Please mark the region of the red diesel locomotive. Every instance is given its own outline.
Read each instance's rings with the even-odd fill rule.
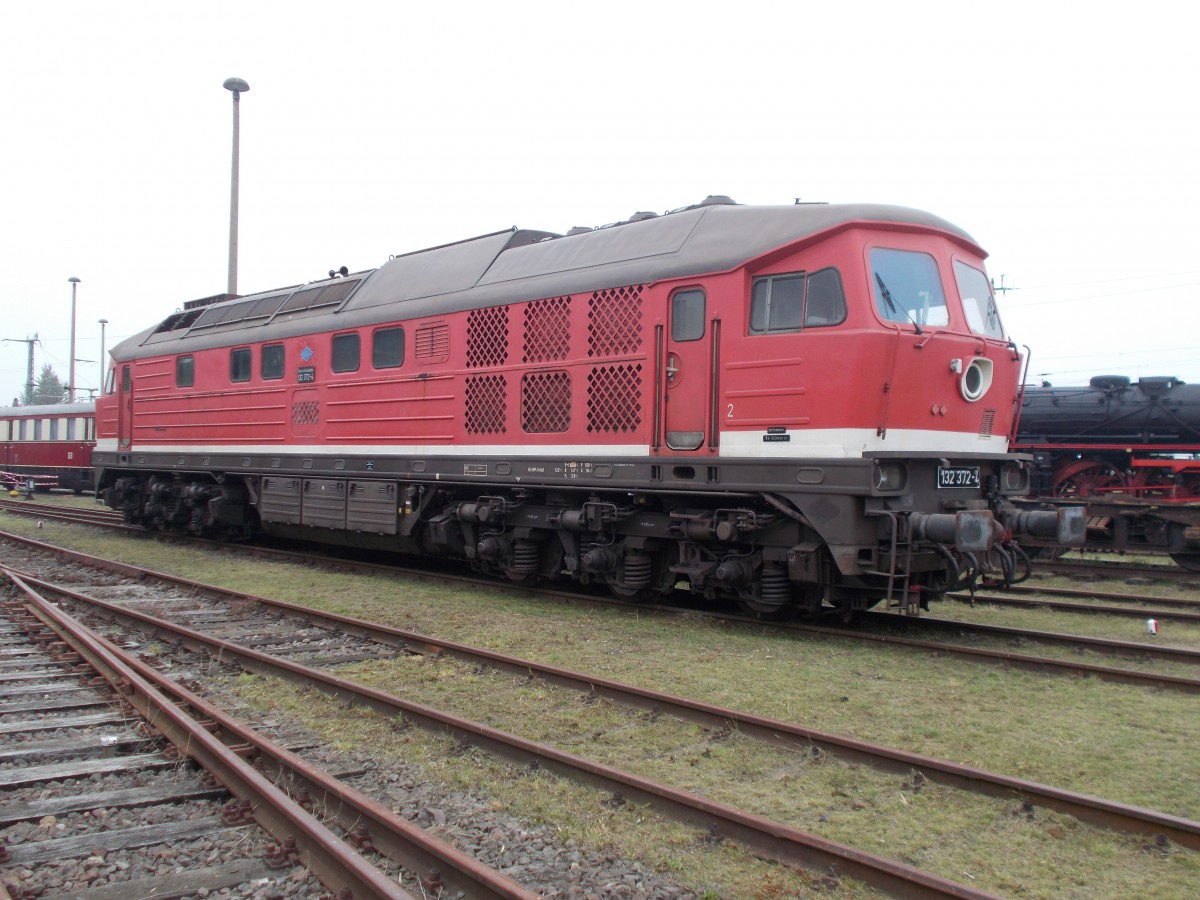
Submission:
[[[91,461],[94,444],[94,403],[88,402],[5,407],[0,410],[0,483],[4,490],[25,489],[31,479],[38,490],[65,488],[77,493],[93,488]]]
[[[97,488],[108,505],[143,526],[250,537],[259,532],[401,552],[467,558],[480,570],[520,581],[566,576],[641,599],[681,586],[764,615],[868,608],[882,601],[911,613],[931,594],[962,586],[987,570],[1011,579],[1023,570],[1016,538],[1027,533],[1069,544],[1083,537],[1082,511],[1018,512],[1009,500],[1028,490],[1028,462],[1007,452],[1021,360],[1000,324],[979,246],[961,229],[921,211],[874,205],[745,206],[714,196],[697,206],[565,234],[512,229],[392,258],[381,267],[251,296],[200,300],[111,350],[116,375],[98,404]]]

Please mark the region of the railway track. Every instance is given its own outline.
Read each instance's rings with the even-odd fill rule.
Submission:
[[[1018,641],[1023,645],[1055,647],[1138,661],[1158,661],[1192,668],[1200,653],[1166,644],[1112,640],[1033,629],[1004,627],[959,621],[941,621],[929,616],[910,618],[871,611],[857,616],[870,630],[796,621],[771,624],[779,630],[907,647],[914,650],[954,656],[980,664],[1002,666],[1043,673],[1074,676],[1092,676],[1106,681],[1200,694],[1200,679],[1192,675],[1113,666],[1070,658],[1055,658],[972,644],[997,640]],[[454,572],[432,572],[427,568],[409,568],[326,555],[253,545],[221,544],[173,535],[164,537],[220,547],[224,552],[238,552],[307,565],[316,563],[341,569],[442,579],[455,584],[476,584],[491,589],[517,590],[530,595],[564,602],[626,607],[671,613],[685,609],[695,613],[688,594],[677,604],[633,604],[610,596],[529,585],[516,585]],[[698,614],[759,626],[762,622],[742,615],[706,610]],[[955,637],[953,641],[929,640],[914,635],[922,630]],[[159,534],[135,528],[129,530],[140,537]],[[67,513],[62,520],[79,524],[95,524],[91,519],[78,523]],[[1167,612],[1159,618],[1170,619],[1181,615]],[[1142,619],[1155,613],[1144,610],[1138,614]],[[124,532],[128,526],[117,525]]]
[[[37,823],[16,832],[19,841],[0,854],[0,870],[17,878],[17,896],[35,896],[45,888],[35,869],[76,857],[83,861],[69,878],[72,890],[106,890],[114,896],[162,896],[227,889],[243,883],[278,881],[281,895],[318,897],[330,891],[341,896],[408,898],[397,865],[425,873],[408,878],[418,896],[444,884],[472,896],[531,898],[536,895],[440,842],[301,757],[251,729],[166,674],[122,650],[46,600],[32,584],[6,568],[5,573],[24,596],[3,606],[6,660],[12,665],[5,678],[2,732],[5,740],[0,781],[11,792],[104,773],[121,773],[126,783],[95,792],[11,802],[0,808],[3,826]],[[109,882],[101,873],[135,868],[127,858],[107,867],[108,858],[183,841],[202,841],[203,847],[189,851],[219,862],[165,875]],[[147,806],[161,813],[145,824],[119,828],[81,826],[77,836],[59,835],[56,821]],[[246,856],[246,832],[262,829],[275,839],[257,854]],[[145,786],[146,773],[164,769],[173,777]],[[193,776],[188,760],[203,768],[204,778]],[[80,669],[89,669],[84,691],[79,690]],[[216,810],[212,803],[230,795],[234,798]],[[62,884],[62,876],[50,874],[49,885]],[[97,740],[96,727],[110,728]],[[37,739],[49,730],[54,740]]]
[[[1183,846],[1200,848],[1200,824],[1123,804],[1114,803],[1024,780],[872,744],[710,704],[643,689],[586,674],[426,636],[349,617],[315,612],[306,608],[170,578],[179,586],[216,600],[218,611],[253,605],[274,614],[304,621],[304,627],[271,629],[295,635],[315,626],[331,629],[331,635],[319,642],[323,648],[336,644],[349,633],[378,643],[369,656],[403,651],[435,655],[448,655],[472,664],[536,678],[577,691],[715,727],[731,727],[758,739],[811,752],[830,753],[890,771],[910,773],[987,796],[1014,797],[1070,814],[1094,824],[1155,835],[1163,834]],[[187,611],[188,618],[218,615],[213,609]],[[139,570],[133,573],[140,583],[162,576]],[[322,649],[322,655],[329,664],[347,657]],[[218,649],[225,657],[238,652],[224,645]],[[252,621],[263,629],[262,614],[254,614]],[[472,727],[460,728],[459,733],[471,733]],[[57,587],[58,592],[71,597],[71,592]],[[1189,660],[1195,664],[1198,654],[1191,654]]]
[[[1078,578],[1122,579],[1139,578],[1171,582],[1195,583],[1200,580],[1200,572],[1168,562],[1153,564],[1112,562],[1083,559],[1038,559],[1034,561],[1035,571]]]
[[[860,632],[851,631],[847,629],[831,629],[821,626],[801,626],[799,630],[806,631],[822,632],[827,636],[837,636],[846,631],[857,640],[875,640],[887,645],[911,646],[931,653],[937,656],[944,656],[948,654],[948,644],[932,641],[923,641],[903,635],[898,636],[894,634],[865,636]],[[1006,660],[1001,656],[991,656],[990,660],[1004,666],[1019,666],[1042,671],[1046,671],[1038,657],[1023,657],[1018,653],[1012,660]],[[827,746],[818,743],[819,738],[811,735],[807,739],[813,742],[819,752],[838,758],[853,759],[853,749],[838,749],[836,741],[837,735],[832,736],[835,741]],[[924,617],[916,620],[903,620],[897,623],[894,617],[884,616],[885,621],[881,627],[896,627],[906,629],[915,625],[919,627],[925,623],[933,622],[933,619]],[[580,596],[576,594],[561,594],[563,601],[571,604],[594,603],[601,605],[609,605],[613,602],[607,598],[601,599]],[[931,783],[951,783],[952,779],[948,776],[929,775],[922,769],[913,766],[908,769],[908,774],[919,773],[922,779],[928,777]],[[352,571],[356,570],[363,564],[342,559],[331,559],[328,564],[331,568]],[[525,589],[517,586],[500,584],[481,579],[478,581],[493,590],[498,587],[509,592],[527,593]],[[1155,840],[1160,833],[1165,839],[1181,846],[1191,846],[1186,837],[1177,838],[1169,837],[1167,830],[1155,830]],[[1060,667],[1053,659],[1054,671],[1079,673],[1088,671],[1086,667]],[[989,659],[989,654],[980,655],[969,650],[972,648],[964,648],[969,657],[977,661]],[[1133,644],[1125,655],[1132,655],[1136,658],[1141,654],[1143,645]],[[1095,814],[1087,814],[1071,813],[1084,821],[1098,821]],[[366,566],[370,571],[378,572],[383,571],[391,573],[396,571],[390,567]],[[445,649],[445,642],[435,641],[430,646],[434,648],[441,647],[441,652],[447,655],[455,655]],[[315,564],[324,565],[324,563],[315,561],[310,554],[304,554],[301,558],[309,565]],[[427,572],[421,572],[421,580],[439,579],[443,576],[431,575]],[[1028,802],[1040,808],[1044,802],[1036,799],[1021,799],[1022,803]],[[961,631],[965,627],[960,623],[949,623],[944,627]],[[763,623],[751,620],[742,620],[756,628],[763,628]],[[289,554],[273,552],[269,554],[274,558],[287,559]],[[1023,632],[1015,639],[1023,643],[1027,636],[1036,632]],[[887,770],[889,764],[881,761],[877,761],[871,765]],[[1068,639],[1062,646],[1073,646],[1070,636],[1062,636]],[[1060,809],[1047,801],[1044,806],[1048,809]],[[664,614],[677,614],[677,610],[664,610]],[[743,727],[749,729],[749,726],[738,725],[736,729],[740,734]],[[775,723],[769,721],[768,728],[778,728]],[[311,615],[312,611],[306,609],[300,614]],[[1178,664],[1192,666],[1192,662],[1186,661]],[[257,547],[249,551],[256,553],[261,552]],[[490,666],[493,664],[484,662],[479,666]],[[653,608],[642,606],[641,609],[649,611]],[[1110,652],[1113,648],[1108,648],[1101,652]],[[895,771],[903,771],[903,764]],[[978,633],[983,634],[988,630],[983,629]],[[426,652],[438,652],[436,648]],[[1143,828],[1142,833],[1150,833]],[[410,650],[419,645],[413,644]],[[997,639],[1002,635],[994,634]],[[697,615],[694,611],[688,615]],[[543,676],[539,675],[537,679],[541,680]],[[1114,656],[1119,651],[1113,651]],[[666,707],[660,707],[664,712]],[[996,796],[1006,796],[1002,793]],[[1007,796],[1017,796],[1012,793]]]
[[[897,896],[983,896],[987,894],[906,865],[807,833],[770,820],[640,777],[419,704],[361,686],[281,656],[226,639],[29,577],[30,585],[134,626],[160,640],[178,643],[252,670],[315,686],[347,701],[446,733],[527,766],[532,762],[579,782],[599,787],[626,802],[647,803],[662,813],[700,827],[719,839],[730,839],[780,862],[838,871]],[[239,621],[232,621],[231,611],[239,607],[266,605],[258,598],[225,596],[223,601],[199,610],[195,599],[182,598],[172,613],[193,623],[213,620],[207,631],[240,632],[245,640],[264,646],[294,643],[295,623],[273,628],[261,609],[242,609]],[[402,641],[400,636],[367,623],[336,617],[339,628],[334,634],[323,621],[324,636],[314,641],[325,664],[335,664],[344,654],[329,655],[328,646],[348,640],[379,640],[375,653],[395,653],[420,641],[413,635]],[[328,619],[307,609],[290,609],[289,618]],[[167,612],[170,604],[156,598],[153,602],[156,611]],[[445,648],[426,641],[425,652],[445,652]],[[511,661],[513,668],[522,668],[524,661]],[[1160,834],[1159,822],[1148,825]],[[205,594],[221,592],[205,587]]]

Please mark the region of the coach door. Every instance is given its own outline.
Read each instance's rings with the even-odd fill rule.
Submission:
[[[131,365],[123,365],[121,369],[120,395],[118,407],[118,449],[128,449],[131,443],[133,407],[132,380]]]
[[[671,298],[663,364],[664,423],[663,438],[669,451],[697,451],[716,446],[715,435],[710,435],[713,401],[713,349],[716,336],[713,332],[717,323],[708,323],[706,317],[706,295],[702,289],[684,289],[674,293]]]

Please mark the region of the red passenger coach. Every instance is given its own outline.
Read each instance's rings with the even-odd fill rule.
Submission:
[[[470,560],[479,570],[521,581],[565,576],[641,599],[684,587],[764,615],[864,608],[882,601],[912,612],[932,594],[969,584],[985,570],[1016,578],[1024,567],[1016,537],[1024,533],[1068,543],[1083,536],[1080,510],[1022,514],[1008,501],[1028,488],[1027,461],[1006,452],[1022,359],[999,322],[980,247],[961,229],[921,211],[873,205],[743,206],[714,196],[697,206],[565,235],[514,229],[392,258],[382,267],[261,294],[199,301],[112,349],[117,375],[99,403],[98,484],[107,504],[145,526],[249,536],[263,533]]]
[[[25,488],[31,478],[38,490],[47,490],[58,487],[79,492],[93,488],[92,455],[95,440],[94,403],[83,403],[21,406],[0,408],[0,483],[5,491]]]

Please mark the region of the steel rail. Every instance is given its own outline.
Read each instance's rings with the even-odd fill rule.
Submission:
[[[185,755],[216,776],[236,797],[251,802],[254,820],[282,844],[296,841],[299,857],[331,891],[350,889],[357,898],[412,898],[393,881],[369,863],[305,810],[171,701],[126,661],[128,656],[54,606],[16,573],[0,566],[5,575],[26,595],[26,608],[86,660],[101,676],[157,730]]]
[[[867,621],[909,629],[929,628],[933,630],[975,634],[981,636],[1015,638],[1053,645],[1092,649],[1111,655],[1137,659],[1156,659],[1196,665],[1200,664],[1200,650],[1190,648],[1059,633],[1038,631],[1016,627],[950,620],[924,615],[918,618],[908,618],[891,613],[868,612],[863,616]]]
[[[55,585],[52,590],[121,620],[138,624],[163,640],[175,641],[192,650],[205,650],[222,661],[304,685],[314,686],[342,700],[359,704],[391,717],[400,715],[432,731],[444,733],[479,746],[525,767],[535,763],[577,782],[599,788],[651,806],[670,817],[707,829],[712,836],[734,840],[769,858],[814,869],[831,868],[899,897],[994,897],[988,893],[890,859],[758,816],[504,731],[326,673],[130,609]]]
[[[275,610],[362,637],[428,655],[441,654],[515,674],[532,675],[559,686],[584,691],[637,708],[658,711],[707,726],[735,726],[739,732],[766,743],[811,752],[813,748],[880,769],[906,774],[915,770],[935,781],[985,796],[1024,799],[1101,827],[1150,835],[1164,834],[1181,845],[1200,850],[1200,822],[1139,806],[1114,801],[898,749],[894,749],[776,719],[677,696],[518,657],[427,636],[417,632],[236,591],[190,582],[213,594],[261,604]],[[67,589],[30,578],[69,596]]]
[[[1145,604],[1158,603],[1165,607],[1173,607],[1185,609],[1200,609],[1200,599],[1194,599],[1145,595],[1128,595],[1077,588],[1065,588],[1034,586],[1021,584],[1005,587],[995,584],[982,584],[979,591],[1001,590],[1005,596],[1022,596],[1042,594],[1055,597],[1082,599],[1093,599],[1104,602],[1133,602]],[[957,593],[945,595],[957,598],[969,598],[969,594]]]
[[[1177,565],[1173,563],[1157,565],[1149,564],[1132,564],[1086,560],[1082,561],[1052,560],[1034,560],[1034,570],[1038,572],[1049,572],[1068,575],[1089,574],[1097,574],[1103,577],[1124,577],[1137,576],[1169,581],[1194,581],[1200,579],[1200,573]]]
[[[190,707],[202,721],[217,723],[219,733],[229,736],[226,745],[254,748],[259,761],[272,765],[272,776],[286,775],[303,786],[313,798],[319,798],[315,804],[360,840],[368,836],[372,846],[413,872],[438,870],[444,888],[450,892],[460,891],[471,897],[522,900],[534,900],[537,895],[464,853],[441,841],[310,763],[262,736],[201,697],[140,660],[121,651],[102,638],[97,637],[143,678],[177,703]],[[0,570],[26,584],[52,591],[85,603],[94,599],[1,566]]]
[[[954,644],[926,641],[913,638],[875,634],[841,628],[792,622],[774,622],[770,625],[781,633],[792,632],[838,637],[850,640],[883,643],[926,650],[934,653],[1042,673],[1061,675],[1091,675],[1108,682],[1200,693],[1200,679],[1138,671]],[[110,560],[105,560],[0,530],[0,537],[102,569],[136,578],[150,576],[196,589],[225,590],[201,585],[179,577]],[[573,602],[578,601],[674,614],[680,611],[677,607],[652,604],[628,604],[609,599],[604,600],[557,591],[552,594]],[[859,615],[878,617],[912,626],[914,621],[939,621],[925,617],[912,621],[894,615],[866,612]],[[721,615],[722,620],[760,627],[765,623],[747,616]],[[997,626],[972,625],[968,623],[952,623],[958,630],[984,629]],[[477,580],[471,583],[487,584],[498,589],[515,589],[519,586]],[[1043,640],[1051,640],[1051,633],[1030,632],[1025,635],[1031,639],[1043,634]],[[1068,645],[1091,639],[1060,636]],[[397,571],[372,564],[363,564],[372,571]],[[332,565],[357,566],[354,562],[331,560]],[[248,595],[247,599],[259,602],[278,602]]]
[[[961,603],[978,604],[990,604],[998,606],[1030,608],[1075,613],[1081,613],[1145,619],[1151,617],[1166,621],[1200,623],[1200,612],[1179,611],[1179,606],[1185,606],[1193,610],[1200,609],[1200,605],[1189,601],[1165,602],[1164,606],[1175,607],[1171,609],[1159,609],[1069,602],[1060,600],[1041,600],[1030,598],[999,596],[992,594],[977,594],[973,597],[961,594],[946,594],[947,598]],[[1121,598],[1149,604],[1162,598]]]

